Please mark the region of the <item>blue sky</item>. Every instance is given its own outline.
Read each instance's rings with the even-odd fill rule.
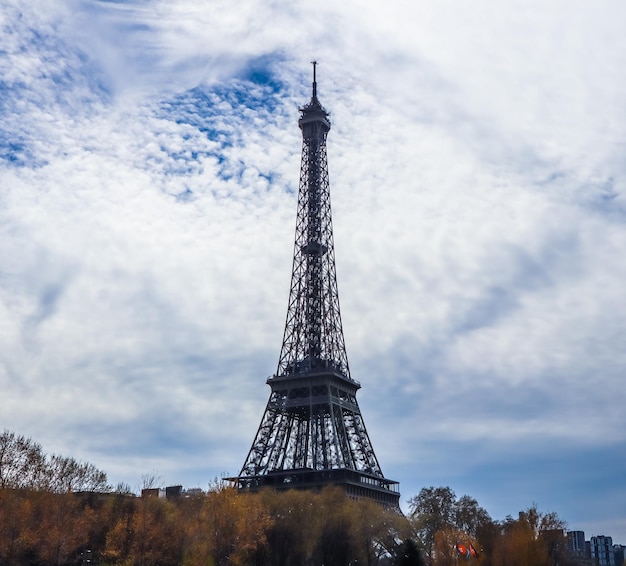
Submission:
[[[46,450],[90,461],[107,472],[111,481],[138,487],[142,475],[156,472],[165,484],[205,487],[214,476],[237,474],[252,441],[270,392],[264,380],[276,370],[288,297],[301,143],[297,107],[310,98],[311,59],[318,59],[319,99],[333,114],[328,146],[338,278],[345,336],[352,375],[363,384],[358,399],[384,474],[400,482],[403,502],[428,485],[449,485],[459,494],[471,494],[498,520],[536,503],[543,511],[556,511],[573,528],[626,543],[626,430],[625,389],[626,281],[626,78],[625,5],[619,1],[475,1],[320,2],[134,1],[0,1],[0,426],[35,438]]]

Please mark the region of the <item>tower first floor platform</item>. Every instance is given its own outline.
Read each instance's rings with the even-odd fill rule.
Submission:
[[[364,473],[346,469],[317,470],[307,469],[274,471],[265,475],[249,476],[242,476],[235,478],[228,478],[239,490],[255,492],[265,488],[269,488],[281,491],[293,489],[310,490],[320,490],[329,485],[337,486],[345,490],[348,496],[356,499],[365,498],[372,500],[389,507],[399,507],[399,483],[394,481]]]

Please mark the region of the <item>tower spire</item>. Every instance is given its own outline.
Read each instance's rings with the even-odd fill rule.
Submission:
[[[312,100],[316,100],[317,98],[317,87],[316,76],[316,72],[317,60],[316,62],[315,60],[311,62],[313,66],[313,73],[312,94]]]
[[[354,497],[367,497],[388,505],[398,506],[399,495],[397,482],[385,478],[372,447],[356,398],[360,384],[350,376],[341,321],[335,263],[326,144],[327,135],[331,128],[329,115],[317,99],[316,62],[313,61],[313,88],[311,101],[300,109],[299,124],[303,140],[291,282],[284,334],[276,373],[266,381],[271,386],[271,394],[254,441],[238,477],[233,479],[240,489],[258,489],[267,486],[283,489],[297,488],[316,489],[327,484],[341,485]]]

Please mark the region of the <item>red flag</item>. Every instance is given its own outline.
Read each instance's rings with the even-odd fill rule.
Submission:
[[[481,558],[480,557],[480,555],[476,550],[471,543],[470,543],[468,547],[468,550],[471,555],[472,556],[477,559]]]

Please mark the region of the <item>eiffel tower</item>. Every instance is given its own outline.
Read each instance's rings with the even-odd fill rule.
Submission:
[[[317,98],[316,62],[313,62],[312,96],[309,103],[300,108],[299,124],[303,139],[293,265],[285,330],[276,374],[267,379],[271,394],[251,448],[238,477],[232,479],[240,490],[257,490],[267,486],[276,489],[319,489],[327,485],[340,485],[353,497],[367,497],[385,505],[398,507],[399,496],[398,483],[385,478],[373,449],[356,398],[360,383],[351,377],[346,352],[340,313],[336,274],[326,147],[326,139],[331,126],[329,115]]]

